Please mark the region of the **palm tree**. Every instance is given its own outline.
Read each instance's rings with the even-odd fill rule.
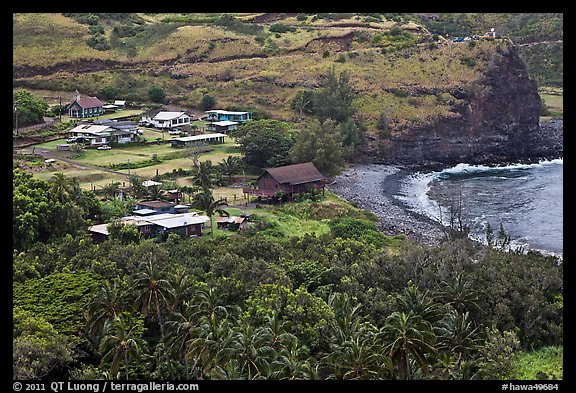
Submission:
[[[188,380],[189,374],[189,366],[188,361],[190,353],[189,346],[189,342],[194,336],[198,321],[198,309],[197,305],[193,304],[189,301],[183,303],[183,312],[173,312],[166,323],[166,327],[168,332],[167,337],[167,341],[168,347],[171,351],[176,353],[184,361],[186,377]]]
[[[136,322],[133,317],[128,314],[124,314],[112,321],[107,321],[105,328],[106,334],[99,346],[99,350],[104,353],[100,363],[105,363],[111,361],[111,366],[109,375],[113,377],[117,375],[120,365],[123,359],[125,366],[125,376],[127,381],[129,379],[128,368],[130,359],[139,358],[144,341],[140,336],[140,327]]]
[[[331,344],[331,352],[322,360],[331,371],[328,378],[345,379],[376,379],[389,378],[392,374],[393,368],[391,359],[385,355],[384,348],[381,342],[378,338],[378,331],[371,325],[364,324],[355,331],[345,341],[339,342],[337,340]]]
[[[252,326],[247,324],[240,330],[234,332],[224,344],[222,349],[218,353],[216,359],[218,363],[226,363],[233,358],[240,362],[241,374],[250,380],[268,375],[270,362],[272,361],[275,352],[270,346],[270,335],[266,329],[257,329]]]
[[[445,303],[450,305],[460,313],[464,313],[466,311],[482,311],[477,302],[479,300],[477,292],[473,290],[470,282],[465,279],[464,275],[460,272],[453,281],[441,281],[438,298]]]
[[[195,200],[194,205],[199,209],[206,212],[206,213],[210,219],[211,227],[211,234],[213,240],[214,238],[213,214],[218,213],[222,216],[229,216],[228,212],[220,208],[220,207],[228,205],[224,199],[215,200],[212,193],[209,189],[204,188],[201,192],[195,195]]]
[[[178,264],[168,275],[170,287],[169,288],[171,302],[170,308],[173,310],[178,310],[185,300],[191,298],[195,293],[194,281],[186,268]]]
[[[130,174],[132,175],[128,175],[127,179],[130,185],[131,193],[132,194],[134,198],[142,198],[145,192],[145,188],[143,185],[143,179],[140,175]]]
[[[475,327],[469,316],[468,312],[462,314],[452,308],[440,323],[440,325],[436,330],[438,338],[438,349],[456,356],[455,363],[455,369],[460,368],[462,362],[471,359],[475,353],[479,350],[481,343],[480,333],[478,327]]]
[[[339,342],[343,342],[354,335],[358,330],[362,319],[360,312],[362,305],[358,303],[354,305],[349,295],[344,293],[335,292],[330,294],[328,297],[327,303],[334,310],[335,316],[332,328],[336,337]]]
[[[420,367],[425,371],[427,370],[428,362],[425,355],[437,353],[433,345],[436,338],[432,330],[432,325],[414,312],[410,310],[407,314],[403,312],[394,312],[386,318],[385,325],[383,329],[383,338],[388,344],[385,349],[394,364],[398,370],[399,379],[410,379],[411,375],[409,364],[409,358],[413,358]]]
[[[218,165],[219,168],[222,174],[227,175],[231,184],[233,176],[241,172],[243,167],[243,163],[240,157],[236,156],[228,156],[227,158],[222,160]]]
[[[119,194],[120,188],[120,182],[112,182],[100,187],[102,188],[102,189],[105,195],[108,199],[113,199]]]
[[[122,309],[122,297],[121,290],[116,282],[104,281],[103,283],[99,284],[94,295],[88,304],[88,323],[89,329],[88,334],[95,336],[99,336],[103,333],[103,329],[106,322],[115,320],[118,316]]]
[[[435,302],[429,291],[421,292],[415,284],[409,280],[408,285],[400,295],[396,299],[403,312],[407,313],[412,310],[415,315],[418,315],[431,324],[435,323],[441,319],[443,315],[439,304]]]
[[[313,357],[309,357],[309,349],[304,345],[300,345],[297,337],[289,333],[289,337],[284,341],[283,348],[278,351],[276,358],[272,361],[270,378],[279,379],[318,379],[318,374],[317,370],[318,365]]]
[[[193,194],[197,193],[202,188],[199,186],[180,186],[179,189],[182,193],[187,194],[189,197],[189,202],[191,201]]]
[[[161,332],[162,339],[164,337],[164,331],[160,308],[160,304],[168,305],[172,304],[169,300],[170,294],[169,290],[170,286],[168,280],[166,280],[164,271],[158,269],[150,260],[144,267],[144,271],[139,272],[133,282],[133,287],[139,294],[134,305],[140,307],[145,318],[148,314],[150,309],[153,307],[155,308]]]
[[[70,189],[70,183],[68,178],[61,172],[58,172],[53,174],[50,180],[52,184],[55,193],[57,194],[60,201],[62,204],[66,200],[69,195]]]
[[[193,168],[192,179],[193,184],[201,187],[207,189],[212,188],[215,182],[215,168],[210,160],[205,161],[201,162],[198,166]]]

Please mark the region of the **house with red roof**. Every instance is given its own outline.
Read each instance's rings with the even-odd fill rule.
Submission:
[[[292,198],[294,194],[307,192],[311,186],[323,190],[325,185],[326,177],[319,172],[312,162],[305,162],[291,165],[273,168],[266,168],[264,172],[257,178],[257,188],[243,188],[244,194],[269,198],[273,196],[280,191],[284,192],[288,199]]]
[[[92,117],[102,115],[104,112],[103,105],[105,104],[96,97],[84,96],[82,94],[81,96],[77,89],[74,95],[74,99],[67,108],[69,116],[73,118],[81,118]]]

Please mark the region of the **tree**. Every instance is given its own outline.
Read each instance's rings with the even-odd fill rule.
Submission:
[[[390,343],[385,347],[388,353],[398,371],[398,377],[403,380],[407,379],[411,379],[411,373],[409,359],[412,358],[422,369],[427,370],[428,366],[427,354],[434,354],[436,350],[433,345],[436,338],[432,330],[432,325],[411,311],[407,313],[401,312],[394,312],[386,318],[385,324],[383,332],[384,340]]]
[[[119,92],[117,88],[113,86],[105,86],[100,90],[99,94],[103,99],[107,100],[111,100],[118,97]]]
[[[103,337],[105,325],[119,317],[124,305],[123,300],[124,293],[125,288],[122,288],[119,280],[112,282],[107,280],[99,284],[93,296],[89,302],[87,307],[88,315],[88,331],[89,335],[94,336],[99,339]]]
[[[139,358],[145,344],[145,342],[141,337],[143,330],[143,321],[128,313],[122,313],[119,317],[114,320],[108,322],[105,327],[106,334],[98,349],[104,354],[101,360],[101,364],[111,362],[109,375],[113,378],[117,375],[122,361],[124,361],[125,371],[125,379],[129,380],[129,360]]]
[[[440,326],[436,329],[438,340],[437,346],[440,351],[444,351],[456,358],[454,366],[455,369],[460,369],[463,362],[473,358],[480,348],[481,341],[479,328],[475,327],[473,322],[470,318],[468,312],[462,314],[455,309],[451,309],[440,322]]]
[[[156,310],[156,314],[160,327],[162,339],[164,336],[164,328],[160,308],[161,304],[170,305],[169,296],[169,283],[166,278],[164,270],[160,270],[152,261],[148,261],[144,266],[142,271],[138,272],[133,282],[133,287],[138,294],[138,296],[135,302],[135,306],[140,307],[145,318],[148,314],[150,309],[153,308]]]
[[[512,369],[514,361],[516,357],[516,352],[520,345],[520,343],[514,331],[500,331],[493,326],[485,328],[486,336],[485,344],[480,348],[479,367],[478,376],[483,379],[501,379],[508,375]]]
[[[207,94],[204,94],[201,99],[200,103],[200,107],[205,111],[210,110],[216,105],[216,101],[215,98]]]
[[[19,307],[13,307],[13,379],[28,380],[51,378],[62,379],[62,368],[72,363],[73,346],[65,335],[60,334],[53,326],[43,318],[35,313],[26,311]]]
[[[192,173],[192,180],[193,184],[199,186],[204,189],[209,189],[213,187],[217,180],[216,175],[216,168],[213,166],[211,160],[201,162],[198,166],[193,168]]]
[[[314,109],[313,106],[313,92],[308,90],[303,90],[296,93],[295,97],[291,100],[291,108],[298,113],[301,119],[304,113],[308,114],[312,114]]]
[[[466,280],[463,274],[459,273],[454,280],[447,281],[445,280],[440,283],[439,299],[445,303],[451,306],[460,313],[463,313],[467,311],[480,311],[478,294],[472,288],[472,284]]]
[[[14,108],[13,124],[13,128],[42,123],[44,122],[44,115],[49,106],[47,102],[27,91],[23,90],[18,90],[13,93],[13,104]]]
[[[13,244],[16,249],[22,249],[31,246],[34,242],[43,241],[63,236],[67,234],[76,234],[83,230],[87,225],[86,219],[96,216],[99,212],[99,205],[93,194],[82,190],[76,180],[72,181],[59,174],[49,181],[34,179],[32,175],[16,168],[13,172]]]
[[[277,120],[263,119],[265,120],[255,120],[241,124],[238,128],[231,133],[236,139],[244,156],[244,161],[247,165],[251,165],[259,168],[274,167],[286,165],[290,164],[290,152],[294,139],[292,133],[289,129],[287,123]]]
[[[228,156],[220,162],[218,166],[222,174],[228,176],[230,184],[232,181],[232,177],[242,171],[243,165],[241,158],[237,156]]]
[[[148,96],[150,100],[151,101],[155,103],[164,103],[166,96],[165,92],[164,91],[161,87],[154,85],[148,89]]]
[[[189,375],[189,361],[190,354],[189,341],[194,337],[198,322],[198,305],[193,303],[192,301],[185,301],[182,305],[182,312],[171,312],[170,319],[166,322],[167,334],[166,340],[169,349],[184,361],[186,378],[188,379]]]
[[[356,95],[350,82],[350,78],[348,72],[343,70],[337,78],[334,65],[328,71],[324,79],[322,88],[314,94],[314,100],[313,104],[314,112],[322,122],[328,119],[333,119],[338,123],[342,123],[351,117],[355,112],[353,101]]]
[[[343,147],[341,134],[338,132],[335,120],[327,120],[322,123],[317,120],[313,120],[306,123],[302,129],[298,132],[293,145],[290,150],[290,158],[293,163],[312,162],[323,175],[328,176],[332,176],[338,173],[342,164],[344,163],[344,157],[345,151]]]
[[[210,219],[211,227],[211,235],[214,240],[214,234],[213,217],[214,213],[218,213],[222,216],[229,216],[229,213],[225,210],[221,209],[222,206],[226,206],[228,205],[224,199],[215,200],[212,194],[212,191],[204,187],[201,192],[197,193],[194,198],[194,206],[199,209],[203,211],[207,214]]]

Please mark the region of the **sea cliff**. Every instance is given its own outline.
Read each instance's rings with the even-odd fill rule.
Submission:
[[[515,46],[511,43],[495,51],[485,70],[478,78],[461,88],[450,92],[456,98],[450,110],[458,115],[439,117],[433,121],[382,137],[378,142],[377,147],[368,148],[360,162],[433,168],[455,165],[461,163],[492,165],[517,162],[537,162],[544,159],[558,158],[563,156],[562,127],[555,123],[540,125],[539,120],[542,105],[536,84],[529,76],[525,64],[519,55]]]

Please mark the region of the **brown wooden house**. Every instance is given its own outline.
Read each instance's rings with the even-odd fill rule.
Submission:
[[[324,190],[326,177],[321,174],[311,161],[304,163],[296,164],[280,167],[272,168],[268,168],[257,178],[257,188],[243,188],[244,194],[269,198],[281,190],[285,193],[288,199],[292,198],[293,194],[308,192],[309,187],[315,187]]]

